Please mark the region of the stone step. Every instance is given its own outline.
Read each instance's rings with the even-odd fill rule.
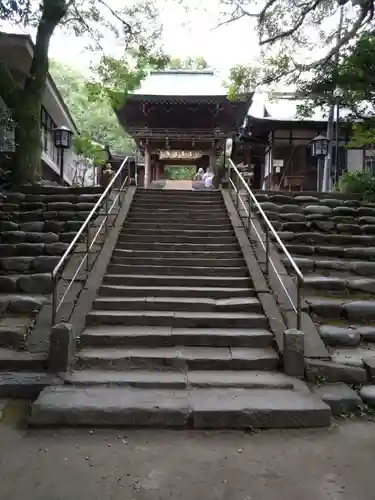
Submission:
[[[76,203],[83,202],[96,203],[100,198],[101,194],[40,194],[32,194],[28,195],[25,195],[24,201],[33,203],[36,202],[69,202]]]
[[[212,276],[216,273],[219,277],[223,276],[248,277],[248,270],[246,266],[228,267],[214,267],[192,266],[177,266],[145,265],[146,266],[135,265],[110,264],[107,269],[107,274],[131,274],[131,273],[143,275],[170,275],[179,276],[183,275],[198,276]]]
[[[364,260],[357,260],[321,258],[294,257],[294,260],[298,267],[304,272],[310,272],[314,271],[319,272],[326,270],[343,273],[351,273],[367,277],[375,275],[375,262],[368,262]],[[284,265],[288,270],[292,270],[290,262],[285,258],[281,258]]]
[[[304,285],[305,289],[315,290],[340,291],[375,294],[375,278],[364,278],[343,276],[328,276],[313,274],[304,276]]]
[[[202,208],[215,207],[223,207],[224,205],[223,201],[221,197],[217,198],[211,198],[203,199],[205,198],[196,197],[195,199],[191,198],[187,198],[167,197],[169,198],[145,197],[146,196],[141,197],[135,196],[134,200],[134,204],[147,205],[153,204],[161,207],[168,206],[181,206],[185,207],[185,206]]]
[[[17,315],[8,313],[0,319],[0,347],[13,348],[20,350],[25,348],[30,326],[32,326],[33,320],[27,315]]]
[[[242,257],[242,253],[240,249],[232,251],[214,251],[216,250],[207,251],[191,250],[193,251],[177,250],[166,250],[162,251],[148,250],[133,250],[118,248],[116,247],[113,253],[113,257],[120,257],[125,258],[129,257],[148,258],[153,259],[174,257],[179,259],[186,258],[206,259],[210,257],[217,259],[233,259]]]
[[[88,216],[91,213],[87,211],[76,212],[72,211],[48,211],[37,210],[39,211],[17,212],[12,213],[11,218],[13,222],[25,223],[27,222],[50,221],[69,221],[74,220],[83,222]],[[3,213],[0,212],[0,220],[5,221],[9,220],[9,214]]]
[[[228,299],[238,297],[253,297],[255,294],[255,290],[248,288],[231,288],[209,287],[196,287],[168,286],[164,287],[150,286],[140,286],[102,285],[98,293],[102,296],[113,297],[143,297],[147,296],[156,297],[167,297],[171,296],[176,297],[187,297],[221,299]]]
[[[70,221],[44,221],[26,222],[18,224],[13,222],[7,221],[0,221],[0,232],[12,231],[33,232],[37,232],[56,233],[56,234],[73,231],[77,231],[82,227],[83,221],[72,220]],[[95,221],[93,225],[97,226],[98,225]]]
[[[118,241],[122,243],[134,242],[139,243],[143,242],[150,243],[158,242],[159,243],[170,243],[175,244],[179,243],[184,244],[194,244],[203,246],[209,244],[234,244],[238,242],[234,234],[232,235],[227,233],[223,235],[211,233],[205,237],[206,232],[202,232],[201,235],[192,235],[186,232],[182,232],[179,234],[163,234],[154,232],[154,233],[147,232],[143,234],[135,231],[132,233],[128,232],[119,234]]]
[[[156,218],[162,215],[174,215],[179,216],[183,214],[192,218],[196,217],[197,219],[200,216],[207,219],[218,217],[229,217],[225,208],[224,208],[196,209],[190,206],[186,207],[161,208],[152,203],[148,206],[144,205],[140,205],[136,206],[132,204],[132,208],[129,214],[136,215],[151,216]]]
[[[153,372],[140,370],[122,371],[80,370],[66,375],[64,384],[76,386],[98,386],[117,387],[115,386],[149,389],[161,389],[172,388],[176,389],[199,388],[236,388],[259,389],[294,389],[295,379],[282,373],[262,371],[190,371],[185,374],[177,372]]]
[[[119,257],[115,254],[111,260],[111,264],[120,264],[129,265],[146,266],[151,264],[157,266],[173,266],[196,267],[194,266],[203,267],[235,267],[244,265],[244,260],[242,256],[231,258],[216,258],[212,256],[204,258],[191,257],[179,258],[174,253],[175,257],[168,256],[158,257],[143,257],[133,256]],[[0,260],[0,266],[1,264],[1,258]]]
[[[32,353],[25,351],[15,351],[14,349],[6,348],[0,348],[0,373],[3,371],[11,372],[30,371],[42,372],[46,370],[47,358],[46,354],[36,353]]]
[[[0,237],[2,243],[7,244],[34,243],[40,243],[49,244],[56,243],[60,241],[68,243],[76,236],[76,231],[65,232],[58,234],[50,232],[35,232],[13,231],[3,231]],[[86,236],[82,235],[82,239]]]
[[[251,313],[190,312],[186,311],[128,311],[114,310],[106,311],[92,310],[87,317],[87,325],[118,325],[125,324],[128,326],[169,326],[175,328],[254,328],[269,329],[268,320],[263,314]]]
[[[327,324],[321,324],[319,327],[319,333],[326,345],[333,347],[355,347],[359,346],[361,342],[375,342],[375,326],[354,324],[339,326]]]
[[[206,190],[198,192],[194,190],[183,190],[169,189],[165,190],[153,189],[149,189],[138,187],[137,186],[136,197],[146,196],[152,198],[156,198],[163,197],[161,198],[177,197],[178,199],[183,198],[203,199],[208,198],[221,198],[221,194],[220,191],[214,190]]]
[[[2,286],[0,289],[1,290],[0,297],[0,310],[9,314],[23,315],[36,314],[46,301],[47,297],[41,294],[40,290],[38,288],[38,280],[33,281],[30,277],[24,275],[18,280],[25,279],[22,283],[24,287],[23,294],[19,293],[20,294],[4,293]],[[28,291],[26,284],[31,287]],[[51,275],[47,275],[51,282]],[[3,278],[4,277],[0,277],[0,283]]]
[[[2,212],[26,212],[30,211],[39,210],[55,211],[62,210],[74,212],[91,211],[95,207],[95,203],[82,202],[74,203],[65,201],[63,202],[54,202],[47,200],[43,202],[34,202],[14,204],[2,204],[0,208]]]
[[[234,428],[238,429],[263,428],[321,427],[331,425],[331,410],[317,395],[301,391],[283,389],[194,389],[190,390],[118,388],[98,387],[49,387],[43,391],[32,407],[29,424],[34,426],[57,425],[115,426],[201,428]]]
[[[36,243],[5,244],[0,244],[0,257],[40,257],[44,255],[62,255],[67,248],[68,248],[68,244],[60,242],[52,244]]]
[[[0,371],[0,398],[7,398],[22,399],[35,400],[43,389],[50,386],[62,385],[64,380],[54,375],[43,372],[22,371],[14,372],[4,372]]]
[[[128,239],[121,241],[117,241],[116,245],[116,249],[131,250],[133,249],[138,250],[163,251],[182,251],[180,250],[195,252],[199,251],[203,252],[220,251],[226,251],[228,252],[239,251],[239,245],[237,241],[232,241],[229,243],[200,243],[180,242],[178,243],[165,241],[161,243],[158,241],[130,241]]]
[[[206,235],[209,238],[230,238],[234,237],[234,231],[232,228],[223,230],[216,227],[212,227],[207,230],[199,228],[194,228],[189,230],[182,227],[180,228],[174,228],[156,227],[151,230],[150,228],[142,228],[135,226],[131,228],[124,227],[120,233],[118,238],[124,239],[130,234],[139,236],[150,235],[154,236],[155,238],[172,237],[180,237],[184,236],[189,237],[202,237]]]
[[[0,274],[28,273],[33,274],[51,272],[56,266],[60,260],[60,256],[41,255],[37,257],[32,256],[12,257],[8,257],[0,258]]]
[[[359,247],[363,246],[370,247],[375,247],[375,235],[363,235],[341,234],[310,232],[299,232],[283,231],[278,233],[281,239],[289,244],[293,243],[306,244],[315,246],[333,246],[337,247],[340,246]]]
[[[262,313],[262,307],[258,299],[254,297],[244,297],[214,300],[210,298],[184,297],[154,297],[98,297],[94,302],[93,306],[95,310],[110,310],[149,311],[190,311],[219,313],[230,312],[253,312]]]
[[[223,212],[220,214],[216,214],[213,216],[209,213],[185,213],[183,212],[179,213],[175,213],[167,211],[164,213],[152,213],[152,221],[155,222],[165,222],[163,221],[172,222],[179,221],[183,222],[200,223],[209,224],[217,222],[219,224],[228,222],[228,216],[227,212]],[[135,211],[131,208],[128,215],[126,220],[131,220],[137,221],[138,220],[146,222],[150,222],[150,212],[145,213],[143,212]]]
[[[197,370],[276,370],[278,362],[278,356],[272,348],[222,347],[191,347],[187,346],[177,347],[155,347],[149,348],[139,347],[129,348],[115,346],[117,347],[87,347],[78,352],[76,368],[86,369],[91,367],[111,370],[138,369],[175,371]]]
[[[135,199],[132,203],[132,208],[135,210],[142,208],[147,209],[151,209],[157,211],[167,210],[172,211],[189,211],[200,212],[225,211],[225,206],[223,201],[211,201],[204,203],[198,203],[193,200],[189,202],[183,202],[185,201],[177,202],[169,201],[165,200],[156,202],[152,200],[150,201],[144,201]]]
[[[375,320],[375,300],[351,300],[346,297],[341,298],[339,297],[336,298],[306,296],[305,300],[309,307],[310,311],[318,316],[325,318],[343,318],[355,322],[366,322]]]
[[[272,344],[273,336],[269,330],[255,329],[233,329],[217,328],[213,329],[205,328],[199,328],[189,329],[165,327],[153,327],[97,326],[95,327],[87,328],[80,334],[80,345],[84,347],[105,346],[149,347],[172,346],[195,346],[218,347],[242,347],[263,348],[268,347]]]
[[[74,194],[78,195],[83,194],[101,194],[104,192],[104,188],[101,186],[92,186],[76,187],[54,186],[47,186],[39,184],[32,185],[24,185],[19,188],[20,193],[27,195],[31,194],[38,195],[70,194]]]
[[[148,217],[129,215],[124,223],[124,227],[128,225],[133,226],[143,225],[149,227],[156,225],[159,226],[163,226],[167,228],[172,228],[179,227],[179,225],[186,227],[188,229],[199,229],[208,227],[212,227],[216,228],[218,226],[224,229],[232,227],[228,219],[224,217],[218,218],[203,218],[177,217],[174,218],[166,216],[152,217],[152,220]]]
[[[287,249],[291,254],[298,255],[312,255],[317,258],[334,257],[344,259],[365,259],[371,261],[375,261],[375,247],[346,247],[317,245],[293,244],[286,244]]]
[[[184,276],[162,275],[125,274],[108,274],[103,277],[103,283],[109,285],[135,286],[174,287],[178,286],[185,287],[194,287],[198,288],[203,287],[232,288],[243,288],[252,287],[252,281],[250,277],[222,276],[209,276],[189,274]]]
[[[138,231],[145,231],[156,232],[160,230],[165,231],[173,231],[178,229],[181,231],[208,231],[206,232],[214,231],[233,232],[233,228],[229,221],[225,224],[212,224],[211,222],[208,224],[198,224],[190,220],[185,222],[177,219],[173,222],[163,221],[141,222],[128,220],[124,223],[123,228],[124,232],[131,231],[129,232]]]

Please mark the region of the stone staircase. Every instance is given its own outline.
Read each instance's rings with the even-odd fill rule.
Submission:
[[[51,272],[54,268],[99,198],[102,191],[102,187],[71,188],[47,186],[36,186],[24,186],[19,192],[7,193],[0,203],[0,396],[22,395],[27,386],[30,390],[30,381],[35,379],[34,372],[40,373],[40,383],[45,385],[47,378],[43,373],[46,367],[46,352],[30,352],[29,343],[37,315],[50,296],[52,289]],[[22,384],[18,391],[17,384]]]
[[[267,319],[252,286],[252,282],[220,191],[167,191],[137,189],[98,294],[79,340],[79,350],[73,371],[65,376],[65,386],[45,388],[33,406],[30,421],[32,425],[106,425],[226,428],[324,426],[330,423],[330,409],[300,381],[278,371],[279,360]]]
[[[309,360],[306,365],[307,375],[311,380],[318,379],[322,382],[344,382],[357,385],[374,383],[375,377],[375,204],[362,202],[336,193],[264,193],[258,192],[257,198],[305,277],[305,299],[310,313],[327,348],[332,361],[318,360]],[[375,403],[375,388],[367,387],[359,391],[366,403]],[[282,263],[293,274],[289,261],[284,258]],[[372,392],[372,399],[367,395]]]

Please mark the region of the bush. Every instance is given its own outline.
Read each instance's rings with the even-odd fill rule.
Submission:
[[[366,173],[358,171],[355,172],[345,172],[339,180],[337,185],[335,186],[335,190],[344,193],[352,194],[356,194],[360,195],[363,200],[375,201],[375,178],[370,173]]]

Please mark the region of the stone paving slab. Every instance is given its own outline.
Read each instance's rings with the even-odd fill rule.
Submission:
[[[331,419],[331,409],[317,396],[309,393],[290,390],[204,389],[193,389],[188,391],[176,390],[143,390],[120,388],[97,387],[83,388],[58,387],[45,389],[33,405],[29,423],[36,426],[53,425],[124,426],[219,428],[271,428],[329,426]]]
[[[340,382],[333,384],[325,384],[313,388],[314,392],[326,403],[330,406],[333,416],[336,416],[350,412],[354,412],[363,406],[362,400],[361,399],[356,392],[347,385]]]

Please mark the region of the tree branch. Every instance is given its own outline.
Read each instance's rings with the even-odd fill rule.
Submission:
[[[110,6],[103,0],[97,0],[100,4],[104,6],[126,29],[127,34],[131,34],[132,32],[132,26],[127,22]]]

